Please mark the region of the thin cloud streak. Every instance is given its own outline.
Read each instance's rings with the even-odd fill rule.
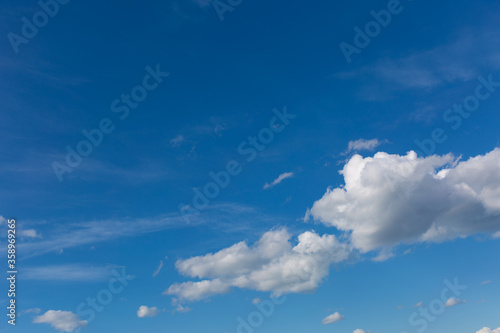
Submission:
[[[275,180],[270,183],[265,183],[265,186],[264,184],[263,189],[268,189],[273,187],[279,184],[284,180],[288,178],[294,177],[294,173],[292,172],[287,172],[280,174]]]
[[[148,233],[174,229],[198,227],[204,225],[220,228],[226,232],[240,232],[254,227],[256,221],[267,223],[276,218],[263,214],[251,207],[243,205],[227,203],[212,206],[190,217],[190,223],[186,224],[184,218],[178,213],[152,218],[126,218],[119,220],[112,219],[89,221],[73,223],[59,223],[52,226],[52,233],[44,238],[31,239],[18,247],[24,258],[30,258],[53,252],[59,252],[63,249],[104,242],[126,237],[137,237]],[[249,221],[254,221],[251,226]]]
[[[65,265],[52,265],[40,267],[25,267],[19,272],[23,280],[52,281],[67,281],[90,282],[106,281],[111,275],[112,268],[116,268],[118,266],[95,266],[84,264],[69,264]]]

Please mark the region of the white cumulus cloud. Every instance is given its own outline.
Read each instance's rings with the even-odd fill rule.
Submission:
[[[54,310],[50,310],[42,315],[34,318],[33,323],[44,323],[49,324],[55,329],[62,332],[73,332],[77,329],[83,327],[87,325],[87,320],[80,320],[79,316],[69,311]]]
[[[196,282],[192,281],[171,285],[163,294],[174,295],[180,300],[196,301],[217,294],[228,293],[231,287],[243,288],[260,291],[271,292],[277,296],[287,293],[295,293],[313,291],[328,274],[330,265],[347,259],[351,253],[350,245],[340,243],[334,235],[326,235],[320,236],[313,232],[305,232],[299,235],[297,245],[293,246],[290,240],[291,236],[285,228],[267,232],[252,246],[248,246],[246,242],[241,242],[217,252],[182,260],[176,261],[176,268],[183,275],[204,280]]]
[[[334,313],[326,317],[322,320],[322,324],[332,324],[345,319],[345,316],[344,316],[337,312]]]
[[[475,333],[500,333],[500,327],[496,329],[492,329],[487,327],[485,327]]]
[[[492,234],[500,230],[500,174],[498,167],[500,163],[500,149],[497,148],[487,154],[460,161],[451,155],[439,156],[419,157],[412,151],[403,156],[380,152],[371,157],[364,158],[359,155],[354,155],[340,172],[344,178],[345,185],[334,189],[329,188],[322,198],[314,203],[313,207],[307,213],[306,218],[313,218],[350,234],[354,246],[364,252],[382,248],[388,249],[400,243],[439,242],[480,233]]]
[[[352,332],[355,333],[368,333],[371,331],[367,331],[360,329],[356,329]]]
[[[156,307],[140,306],[137,312],[137,316],[140,318],[149,317],[153,317],[157,315],[160,312]]]

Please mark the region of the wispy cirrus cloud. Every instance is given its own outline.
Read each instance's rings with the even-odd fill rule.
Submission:
[[[167,217],[135,219],[126,218],[119,220],[101,220],[71,223],[63,223],[53,226],[54,232],[42,239],[34,239],[21,245],[22,251],[26,257],[30,257],[87,244],[93,244],[119,238],[136,236],[146,233],[180,227],[185,225],[181,217],[175,216],[169,216]]]
[[[377,139],[365,140],[367,139],[357,139],[359,140],[349,141],[348,146],[346,150],[342,155],[346,155],[352,152],[362,151],[365,150],[372,151],[379,146],[387,142],[387,140],[383,140],[381,141]]]
[[[427,91],[450,84],[467,82],[474,79],[485,70],[490,71],[500,69],[500,64],[498,60],[500,53],[500,44],[496,37],[492,23],[484,23],[483,27],[479,26],[474,29],[465,29],[458,34],[454,41],[428,49],[412,50],[406,53],[377,59],[371,64],[350,72],[337,73],[335,76],[340,79],[355,79],[363,77],[366,84],[360,87],[358,94],[361,98],[371,101],[384,101],[392,98],[403,90],[422,90]]]
[[[65,281],[88,282],[106,281],[111,275],[112,269],[118,266],[98,266],[86,264],[66,264],[64,265],[51,265],[36,267],[23,267],[23,270],[19,273],[23,280],[55,281]]]
[[[153,274],[153,277],[156,277],[159,273],[161,270],[163,266],[163,262],[164,261],[160,260],[160,263],[158,267]]]
[[[207,209],[202,209],[196,214],[190,215],[190,223],[186,224],[184,218],[178,213],[148,218],[134,218],[108,219],[77,222],[51,222],[50,232],[45,233],[45,238],[31,238],[19,245],[24,258],[33,257],[52,252],[59,252],[64,249],[85,245],[99,243],[121,238],[134,237],[149,233],[173,229],[198,227],[203,225],[229,232],[238,232],[255,228],[255,222],[266,224],[276,221],[277,217],[264,214],[252,207],[244,205],[231,203],[224,203],[216,205],[210,205]],[[44,224],[37,222],[29,222],[32,224],[36,223],[41,229]]]
[[[213,1],[214,0],[192,0],[193,2],[197,4],[201,7],[206,7],[210,6]]]
[[[19,313],[22,314],[37,314],[41,313],[42,310],[39,308],[32,308],[24,310],[23,310]]]
[[[19,232],[19,236],[24,237],[33,238],[37,238],[42,236],[34,229],[26,229],[24,230],[20,230]]]
[[[170,140],[170,145],[173,147],[175,147],[179,146],[186,141],[183,135],[177,135],[176,137]]]
[[[281,183],[285,179],[294,177],[295,174],[292,172],[287,172],[280,174],[277,178],[270,183],[265,183],[263,187],[263,189],[268,189],[273,187]]]

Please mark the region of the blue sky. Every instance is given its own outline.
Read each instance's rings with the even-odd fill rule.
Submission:
[[[15,327],[2,321],[0,332],[241,332],[415,332],[498,333],[499,329],[500,167],[500,80],[499,3],[492,1],[459,2],[443,1],[272,2],[209,0],[101,2],[95,1],[23,1],[2,4],[0,27],[3,37],[0,50],[0,138],[0,229],[7,234],[6,219],[16,218],[18,237],[18,319]],[[88,298],[113,296],[98,312],[87,305]],[[437,309],[431,320],[422,315],[431,305]],[[348,44],[357,51],[347,55],[340,46]],[[463,286],[456,295],[447,283]],[[0,304],[7,307],[8,298],[1,297]],[[247,324],[262,317],[258,326]]]

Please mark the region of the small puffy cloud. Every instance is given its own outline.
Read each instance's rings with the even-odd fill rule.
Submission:
[[[367,331],[360,329],[356,329],[352,332],[355,333],[368,333],[371,331]]]
[[[421,301],[412,306],[415,307],[422,307],[423,306],[423,302]]]
[[[322,320],[322,324],[326,325],[327,324],[332,324],[345,319],[345,317],[339,313],[337,312],[334,313],[326,317]]]
[[[170,140],[170,144],[172,147],[176,147],[181,145],[185,140],[185,139],[182,135],[178,135],[178,136]]]
[[[4,217],[0,215],[0,226],[7,221]]]
[[[257,304],[262,302],[263,301],[259,298],[255,298],[252,300],[252,304]]]
[[[500,231],[500,174],[497,169],[500,162],[500,148],[487,153],[461,162],[450,154],[442,156],[417,157],[416,153],[412,151],[403,156],[380,152],[371,157],[364,158],[355,154],[347,163],[341,172],[344,178],[345,185],[333,189],[329,188],[322,198],[318,200],[308,212],[306,218],[312,218],[350,234],[354,246],[364,252],[379,249],[390,248],[401,243],[440,242],[457,238],[462,238],[478,233],[494,233]]]
[[[485,280],[487,281],[483,281],[479,284],[484,285],[488,284],[492,282],[491,280]]]
[[[377,139],[366,140],[364,139],[360,139],[353,141],[349,141],[348,146],[344,154],[345,155],[349,154],[351,152],[366,150],[372,151],[377,147],[381,145],[387,141],[380,141]]]
[[[153,274],[153,277],[156,277],[159,273],[163,266],[163,261],[161,260],[160,259],[160,263],[158,267]]]
[[[177,304],[176,309],[173,311],[176,312],[185,313],[191,311],[192,309],[190,307],[184,306],[180,304]]]
[[[19,234],[21,237],[36,238],[41,237],[37,232],[36,230],[32,229],[24,229],[26,230],[21,230],[20,229]]]
[[[287,178],[290,178],[294,176],[294,173],[292,172],[286,172],[281,174],[278,177],[270,183],[265,183],[263,187],[264,189],[268,189],[273,187],[277,185]]]
[[[55,329],[62,332],[72,332],[87,325],[87,320],[81,320],[79,316],[69,311],[54,310],[50,310],[42,315],[34,318],[33,323],[42,323],[49,324]]]
[[[500,333],[500,327],[496,329],[492,329],[487,327],[485,327],[475,333]]]
[[[462,300],[458,298],[450,297],[445,303],[445,307],[450,307],[460,304],[467,302],[464,300]]]
[[[155,307],[148,308],[150,307],[146,306],[140,306],[137,312],[137,316],[140,318],[149,317],[153,317],[157,315],[160,311]]]
[[[285,228],[267,232],[252,246],[248,246],[246,242],[237,243],[218,252],[176,261],[176,268],[183,275],[204,280],[196,282],[192,281],[172,285],[163,293],[176,296],[179,300],[196,301],[217,294],[227,293],[233,287],[249,289],[258,291],[271,292],[276,296],[287,293],[296,293],[313,291],[328,274],[330,265],[346,260],[351,254],[351,245],[340,243],[334,235],[326,235],[320,236],[313,232],[304,232],[298,236],[298,243],[294,247],[290,240],[291,236]]]

